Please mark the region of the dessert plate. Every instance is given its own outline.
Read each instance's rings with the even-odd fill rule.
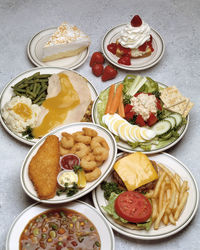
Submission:
[[[42,74],[56,74],[66,70],[66,68],[54,67],[37,67],[24,72],[17,76],[8,83],[3,90],[0,96],[0,121],[8,133],[16,139],[24,143],[32,146],[33,145],[38,141],[38,139],[34,139],[30,140],[27,139],[21,135],[14,133],[7,125],[4,120],[2,116],[2,110],[5,103],[9,101],[13,95],[13,91],[12,86],[13,86],[17,83],[23,79],[28,77],[34,74],[35,73],[39,72]],[[93,85],[88,81],[88,87],[90,91],[92,101],[93,100],[97,97],[97,92]],[[77,72],[73,71],[75,74],[79,74]]]
[[[178,131],[179,135],[180,136],[173,141],[159,147],[158,147],[152,143],[152,145],[151,150],[146,150],[146,151],[140,147],[132,148],[128,143],[121,140],[122,139],[117,139],[117,145],[118,149],[122,151],[131,153],[132,152],[138,151],[143,152],[146,154],[151,154],[165,151],[170,148],[174,146],[176,144],[182,139],[186,132],[188,128],[189,122],[189,114],[186,118],[186,123],[181,126]],[[98,105],[102,102],[100,98],[101,92],[100,94],[96,99],[93,104],[92,111],[92,118],[93,122],[97,124],[101,124],[100,121],[99,116]],[[161,83],[158,83],[160,88],[166,88],[167,86]],[[104,91],[105,91],[111,87],[107,87]]]
[[[55,204],[69,202],[73,200],[78,199],[83,196],[90,192],[98,185],[102,182],[104,178],[108,175],[111,170],[116,158],[117,150],[116,143],[114,138],[111,133],[100,125],[96,125],[92,123],[86,123],[82,122],[80,123],[74,123],[60,127],[50,133],[44,137],[31,148],[26,157],[22,165],[21,169],[20,178],[22,186],[27,195],[36,201],[40,201],[44,203]],[[107,142],[110,149],[108,159],[100,166],[101,172],[101,176],[92,182],[87,182],[86,187],[80,190],[75,194],[73,196],[67,197],[65,192],[59,196],[55,195],[53,198],[46,200],[40,200],[38,197],[31,180],[30,180],[28,172],[29,164],[31,160],[45,140],[48,135],[55,135],[60,138],[62,132],[66,132],[71,134],[77,131],[81,131],[83,127],[87,127],[93,129],[97,131],[99,136],[103,137]]]
[[[78,55],[61,59],[51,61],[47,62],[42,62],[42,55],[43,51],[42,51],[44,44],[48,41],[51,36],[56,30],[56,28],[50,28],[37,33],[29,42],[27,48],[27,53],[29,58],[34,65],[39,66],[63,67],[64,67],[68,69],[75,69],[82,65],[86,60],[89,54],[89,48],[86,49]]]
[[[127,24],[122,24],[113,28],[109,31],[107,32],[102,41],[101,47],[104,55],[109,62],[122,69],[133,71],[143,70],[151,67],[158,63],[161,59],[164,53],[165,47],[164,42],[162,38],[158,32],[152,29],[151,30],[151,34],[153,38],[152,44],[154,49],[154,50],[150,56],[144,58],[132,59],[131,60],[131,64],[130,66],[121,64],[118,63],[119,57],[113,54],[109,51],[108,52],[107,46],[111,43],[115,43],[118,38],[119,38],[120,32],[126,25]]]
[[[115,248],[115,242],[113,232],[110,226],[102,215],[95,208],[88,204],[84,202],[80,201],[75,201],[62,206],[56,205],[52,206],[39,203],[36,203],[30,206],[20,213],[11,226],[7,236],[6,243],[6,250],[19,250],[19,242],[21,234],[27,224],[31,219],[44,212],[50,209],[62,208],[69,209],[76,211],[86,216],[95,226],[99,234],[101,243],[101,249],[114,250]]]
[[[166,153],[160,153],[158,154],[148,155],[149,159],[164,164],[171,172],[175,172],[179,174],[184,180],[188,181],[189,191],[188,189],[189,194],[188,199],[186,205],[179,218],[176,225],[169,224],[166,226],[161,224],[158,230],[155,230],[151,227],[150,231],[140,230],[133,230],[122,226],[117,223],[104,211],[102,207],[107,205],[107,201],[104,197],[104,193],[100,186],[100,185],[93,191],[92,196],[95,207],[100,211],[105,218],[110,224],[112,228],[121,234],[135,239],[148,240],[155,240],[168,237],[177,233],[187,226],[194,217],[198,207],[199,201],[199,193],[197,184],[193,176],[189,170],[184,164],[174,157]],[[112,181],[112,173],[104,180],[107,181]],[[117,156],[120,157],[122,153]]]

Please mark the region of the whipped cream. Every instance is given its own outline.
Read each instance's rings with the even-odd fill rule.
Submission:
[[[120,33],[120,37],[118,40],[118,41],[123,47],[133,49],[135,48],[136,49],[150,39],[150,32],[151,30],[148,24],[144,22],[142,22],[142,25],[138,27],[134,27],[130,24],[127,24],[124,28]]]

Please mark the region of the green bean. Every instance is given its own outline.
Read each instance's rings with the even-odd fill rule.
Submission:
[[[25,89],[15,88],[15,91],[22,93],[25,93],[27,91]]]
[[[28,94],[34,98],[36,97],[36,95],[28,89],[26,91],[27,95]]]
[[[51,74],[44,74],[36,76],[36,78],[43,79],[43,78],[47,78],[51,76]]]
[[[43,93],[37,97],[33,102],[35,104],[37,104],[44,95],[45,97],[45,93]]]

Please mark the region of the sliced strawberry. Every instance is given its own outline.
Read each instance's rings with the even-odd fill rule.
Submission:
[[[157,101],[157,104],[156,102],[157,108],[158,110],[162,110],[162,108],[161,101],[157,98],[156,97]]]
[[[136,97],[143,93],[144,92],[139,92],[135,94],[134,97]]]
[[[129,121],[129,120],[133,119],[133,117],[135,114],[135,112],[133,111],[129,111],[129,112],[125,114],[125,119]]]
[[[109,51],[115,55],[116,53],[117,48],[117,44],[116,43],[112,43],[108,45],[107,48]]]
[[[131,21],[131,25],[134,27],[138,27],[142,25],[142,21],[139,15],[135,15],[132,19]]]
[[[129,104],[126,104],[124,108],[125,114],[132,110],[133,106]]]
[[[156,116],[151,112],[150,111],[150,115],[147,121],[148,126],[150,126],[150,127],[155,124],[158,120]]]
[[[131,65],[131,60],[130,56],[124,55],[126,56],[122,56],[118,61],[119,64],[130,65]]]
[[[146,125],[144,120],[142,116],[139,114],[136,119],[136,124],[142,127]]]
[[[122,55],[127,55],[131,57],[131,49],[130,48],[126,48],[121,45],[122,44],[117,44],[117,48],[122,52]]]

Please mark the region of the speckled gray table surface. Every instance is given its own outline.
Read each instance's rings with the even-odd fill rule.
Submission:
[[[199,185],[200,181],[199,161],[200,133],[200,118],[199,114],[200,104],[200,52],[199,48],[200,26],[200,0],[171,0],[167,1],[151,0],[146,1],[136,0],[105,0],[101,1],[93,0],[66,0],[33,0],[0,0],[0,91],[2,91],[5,85],[13,78],[22,72],[34,67],[29,60],[26,53],[27,44],[33,35],[46,28],[58,26],[64,21],[76,24],[90,36],[92,41],[88,60],[76,70],[87,78],[96,88],[99,92],[112,83],[122,80],[127,73],[123,70],[118,70],[117,78],[112,81],[104,82],[92,75],[89,65],[89,58],[93,52],[100,50],[101,41],[107,31],[118,24],[127,23],[134,14],[138,14],[156,30],[162,35],[166,46],[165,54],[160,62],[152,68],[138,72],[133,72],[149,76],[158,81],[168,85],[176,85],[184,95],[188,96],[196,104],[190,113],[190,123],[187,132],[182,140],[167,152],[178,158],[190,169]],[[1,224],[0,237],[0,248],[5,250],[6,235],[13,221],[19,213],[34,202],[23,192],[20,182],[20,169],[23,161],[30,147],[19,142],[11,137],[1,125],[0,134],[0,220]],[[179,233],[166,239],[153,241],[145,241],[130,239],[115,232],[116,249],[190,249],[200,249],[200,216],[198,212],[190,224]],[[91,194],[82,199],[91,203]]]

